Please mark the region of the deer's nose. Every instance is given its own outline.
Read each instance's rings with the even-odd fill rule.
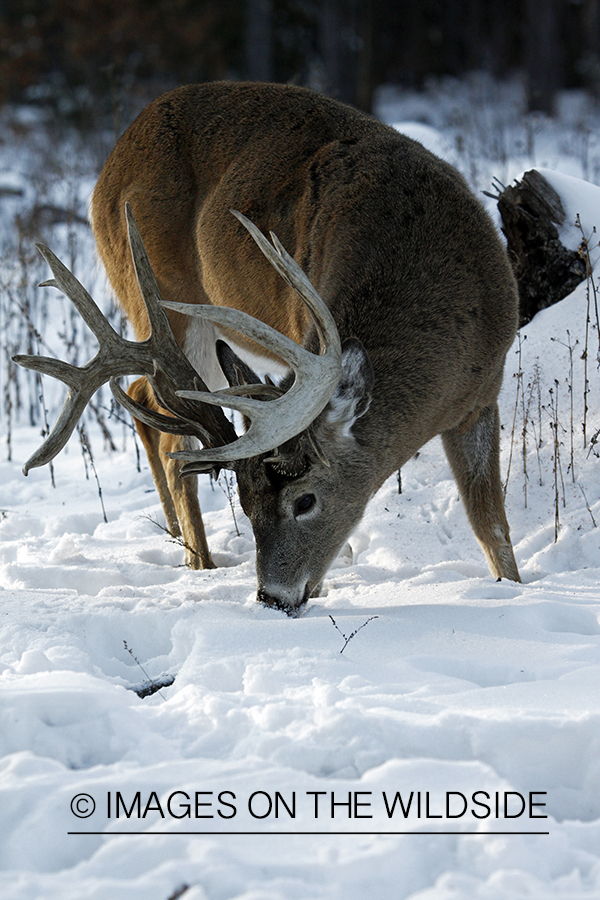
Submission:
[[[257,591],[257,601],[273,608],[281,610],[292,616],[297,615],[302,606],[305,604],[310,594],[310,589],[307,583],[298,589],[290,588],[278,585],[269,586],[269,589],[262,587]]]

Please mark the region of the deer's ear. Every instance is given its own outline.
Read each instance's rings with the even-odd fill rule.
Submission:
[[[344,435],[348,435],[352,426],[356,420],[366,413],[369,408],[374,381],[373,367],[366,351],[361,342],[355,338],[348,338],[342,346],[342,376],[334,393],[326,409],[327,421],[332,424],[337,424],[343,428]]]
[[[216,341],[216,352],[219,363],[230,387],[246,384],[256,384],[261,383],[260,377],[241,359],[237,355],[228,344],[220,339]]]

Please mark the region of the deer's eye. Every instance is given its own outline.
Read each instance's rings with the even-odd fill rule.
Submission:
[[[297,516],[304,514],[311,510],[315,504],[316,500],[315,496],[312,494],[305,494],[298,498],[294,502],[294,515]]]

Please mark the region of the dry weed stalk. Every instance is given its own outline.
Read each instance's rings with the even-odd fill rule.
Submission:
[[[128,645],[126,640],[123,640],[124,649],[129,653],[132,658],[146,677],[148,682],[154,688],[142,694],[137,691],[138,695],[143,697],[148,696],[154,693],[159,693],[163,701],[167,702],[166,697],[162,694],[161,687],[166,686],[170,686],[175,680],[174,676],[169,676],[166,682],[158,683],[162,680],[153,680]]]
[[[506,479],[504,485],[504,496],[506,496],[510,475],[514,445],[516,423],[519,406],[519,400],[523,389],[522,385],[523,381],[522,358],[522,341],[520,331],[517,332],[518,346],[517,354],[518,360],[518,371],[512,376],[517,378],[517,385],[511,432],[511,438],[509,456],[507,468]]]
[[[587,430],[588,396],[590,389],[588,376],[589,338],[589,333],[591,321],[591,303],[593,298],[599,347],[598,352],[598,358],[600,362],[600,313],[598,303],[597,289],[593,276],[593,270],[590,257],[590,245],[591,237],[586,236],[578,213],[575,224],[583,237],[579,249],[579,254],[584,260],[586,268],[586,315],[584,349],[581,357],[584,362],[583,420],[582,425],[584,450],[587,445]],[[596,234],[596,228],[592,228],[592,234]],[[593,246],[599,246],[597,242]]]
[[[74,164],[64,165],[65,156],[57,152],[56,140],[39,143],[39,157],[31,175],[32,199],[19,204],[12,214],[6,233],[9,238],[3,243],[0,273],[0,339],[3,349],[0,371],[0,390],[2,397],[0,412],[1,426],[6,435],[7,454],[10,460],[14,426],[23,410],[27,410],[30,424],[34,427],[42,422],[43,436],[48,432],[48,417],[59,398],[54,390],[44,392],[43,382],[38,373],[19,369],[4,361],[4,354],[10,357],[20,352],[34,355],[42,349],[49,356],[57,356],[50,344],[60,342],[65,348],[59,353],[75,365],[80,355],[94,339],[92,334],[82,327],[76,312],[57,295],[52,296],[37,290],[37,285],[46,275],[43,261],[35,249],[35,240],[62,246],[72,271],[78,269],[88,260],[92,268],[91,238],[81,199],[82,175],[89,175],[88,169],[78,171]],[[90,409],[89,418],[96,419],[108,449],[115,449],[115,442],[98,404]],[[113,309],[108,314],[111,321],[122,317],[120,311]],[[78,163],[88,163],[87,157],[77,156]],[[72,150],[73,135],[70,131],[67,137]]]
[[[337,624],[333,616],[329,615],[330,620],[336,629],[341,635],[345,642],[340,652],[342,655],[348,644],[357,634],[361,630],[371,622],[380,617],[377,615],[371,616],[361,625],[347,636],[341,630]]]
[[[104,522],[108,523],[99,477],[96,469],[93,455],[90,443],[83,424],[78,424],[77,431],[79,436],[81,449],[85,467],[86,477],[89,481],[88,460],[96,482],[103,515]]]
[[[541,368],[538,360],[536,360],[533,366],[533,378],[529,385],[530,393],[528,407],[532,405],[534,398],[534,391],[537,410],[537,432],[536,429],[536,422],[534,417],[531,418],[531,423],[538,466],[538,476],[540,488],[543,484],[543,477],[540,452],[542,445],[542,414],[541,391]]]
[[[559,382],[555,378],[554,387],[549,389],[550,399],[550,412],[551,418],[550,425],[553,435],[553,465],[554,487],[554,542],[557,543],[560,526],[560,514],[559,509],[561,492],[559,488],[562,488],[562,502],[563,508],[566,508],[565,490],[560,453],[560,449],[559,428],[563,428],[560,424],[558,416],[559,406]]]
[[[567,328],[567,343],[552,337],[551,341],[555,342],[567,348],[569,352],[569,375],[568,386],[570,397],[570,461],[568,469],[571,469],[572,481],[574,484],[576,480],[575,474],[574,451],[574,361],[573,352],[579,341],[575,339],[575,344],[571,344],[571,335]]]
[[[237,521],[235,510],[235,480],[234,473],[227,470],[223,470],[222,469],[216,482],[227,497],[234,524],[236,535],[241,536]]]
[[[523,485],[524,505],[527,509],[527,485],[528,481],[527,462],[527,428],[531,395],[531,391],[526,405],[525,400],[525,392],[522,381],[523,375],[521,368],[521,336],[519,332],[519,372],[521,379],[521,396],[522,418],[522,456],[524,481]]]
[[[178,545],[184,549],[189,551],[192,553],[197,555],[197,549],[188,544],[181,535],[172,531],[167,527],[161,524],[159,521],[148,514],[143,514],[140,518],[145,518],[160,530],[169,536],[170,542]]]
[[[585,504],[591,518],[594,529],[597,525],[597,524],[589,503],[587,496],[583,487],[580,482],[579,486],[585,502]]]

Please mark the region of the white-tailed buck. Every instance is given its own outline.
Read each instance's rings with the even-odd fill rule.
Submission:
[[[120,339],[76,280],[46,248],[42,248],[58,286],[72,299],[100,340],[99,354],[81,370],[55,360],[19,356],[18,362],[67,382],[69,394],[53,432],[24,469],[47,462],[62,448],[92,393],[106,380],[136,418],[170,530],[184,536],[189,566],[211,567],[197,496],[196,473],[228,468],[236,472],[241,503],[254,528],[259,600],[291,611],[318,592],[325,573],[381,484],[435,435],[440,434],[469,517],[493,575],[519,581],[505,513],[499,470],[499,419],[497,405],[505,358],[517,326],[517,293],[509,262],[492,222],[459,173],[418,144],[372,118],[309,90],[289,86],[218,83],[179,88],[155,100],[124,133],[105,165],[92,197],[91,218],[99,252],[111,283],[141,343]],[[261,380],[222,339],[281,362],[291,370],[279,385]],[[250,429],[239,439],[220,406],[241,410]],[[113,377],[140,374],[125,396]]]

